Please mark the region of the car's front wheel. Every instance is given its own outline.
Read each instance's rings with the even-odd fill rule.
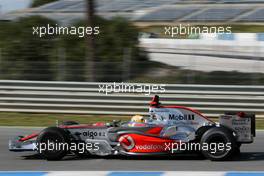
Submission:
[[[39,154],[48,160],[59,160],[61,159],[68,153],[69,149],[69,136],[66,132],[66,131],[60,128],[56,127],[51,127],[44,129],[38,136],[37,140],[38,150]]]
[[[223,127],[214,127],[205,132],[202,137],[200,143],[202,147],[201,151],[204,156],[209,159],[213,161],[220,161],[230,159],[233,155],[237,148],[237,145],[234,136],[233,136],[231,131]]]

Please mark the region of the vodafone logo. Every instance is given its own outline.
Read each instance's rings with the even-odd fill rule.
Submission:
[[[141,150],[162,150],[165,148],[161,145],[138,145],[137,144],[136,149]]]
[[[123,135],[125,136],[121,136],[118,141],[119,141],[122,147],[127,150],[131,150],[135,145],[135,143],[132,137],[128,135]]]

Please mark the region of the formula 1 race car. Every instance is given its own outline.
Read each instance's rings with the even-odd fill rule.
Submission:
[[[241,144],[246,143],[252,143],[255,136],[255,115],[242,112],[234,113],[226,113],[219,117],[219,122],[215,122],[209,119],[196,110],[181,106],[162,106],[157,95],[155,95],[150,103],[149,113],[149,117],[144,117],[139,115],[135,116],[129,122],[114,121],[111,123],[98,123],[87,125],[82,125],[72,121],[64,123],[55,127],[49,127],[36,134],[32,134],[27,136],[21,136],[9,141],[9,151],[35,151],[48,160],[59,160],[68,154],[84,155],[97,155],[101,156],[112,155],[164,155],[173,156],[179,153],[190,152],[196,152],[211,160],[226,160],[239,153]]]

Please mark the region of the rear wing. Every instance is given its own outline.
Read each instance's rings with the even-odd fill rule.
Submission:
[[[234,113],[236,112],[227,112],[229,113],[225,113],[225,115],[220,116],[219,121],[220,125],[222,125],[227,127],[231,129],[236,133],[237,137],[237,141],[243,143],[249,143],[253,142],[253,137],[257,136],[256,135],[256,129],[255,114],[251,114],[242,112]]]

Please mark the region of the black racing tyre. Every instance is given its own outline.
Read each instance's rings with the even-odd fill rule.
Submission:
[[[76,152],[73,153],[79,158],[88,158],[92,155],[88,152],[82,153]]]
[[[39,154],[48,160],[60,160],[68,153],[68,149],[70,141],[69,136],[64,129],[63,129],[56,127],[50,127],[45,129],[37,136],[38,150]],[[48,145],[50,146],[48,149]]]
[[[200,142],[201,146],[206,146],[207,144],[207,148],[203,147],[201,150],[202,154],[207,158],[213,161],[221,161],[230,159],[233,155],[237,148],[238,148],[234,137],[229,129],[222,127],[214,127],[205,132],[202,137]]]
[[[241,152],[239,147],[236,147],[233,155],[235,156],[239,156],[241,153]]]
[[[91,156],[90,152],[84,147],[78,147],[77,150],[72,151],[72,153],[74,153],[77,157],[82,158],[87,158]],[[74,143],[78,146],[79,145],[86,146],[86,143],[84,142],[76,142],[78,143]]]
[[[89,151],[73,151],[73,152],[77,157],[82,158],[89,158],[91,155]]]
[[[239,156],[241,152],[240,150],[241,144],[242,143],[237,143],[234,153],[234,156]]]

